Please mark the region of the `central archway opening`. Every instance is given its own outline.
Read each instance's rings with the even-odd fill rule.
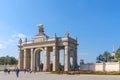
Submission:
[[[35,52],[35,71],[43,71],[44,61],[44,54],[43,50],[39,49]]]

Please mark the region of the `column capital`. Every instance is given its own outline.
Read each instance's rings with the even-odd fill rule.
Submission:
[[[53,50],[58,50],[58,47],[57,46],[53,46]]]
[[[23,50],[26,51],[26,48]]]
[[[69,47],[67,46],[65,46],[65,49]]]
[[[29,49],[31,50],[31,54],[35,53],[33,52],[33,48]]]
[[[30,49],[33,50],[33,48]]]
[[[48,48],[46,47],[44,48],[45,52]]]

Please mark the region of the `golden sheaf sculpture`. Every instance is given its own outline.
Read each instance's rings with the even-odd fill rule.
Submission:
[[[39,33],[43,33],[44,32],[43,25],[44,24],[38,24],[39,29]]]

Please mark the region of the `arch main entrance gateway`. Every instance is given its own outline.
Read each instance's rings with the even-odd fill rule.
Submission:
[[[78,46],[76,38],[73,38],[69,37],[69,33],[66,33],[64,37],[57,37],[55,33],[54,36],[55,37],[49,37],[45,34],[44,33],[44,29],[42,24],[39,24],[38,27],[38,31],[39,33],[31,40],[27,40],[27,37],[23,42],[20,38],[18,46],[19,50],[19,54],[18,65],[19,69],[30,69],[36,71],[40,71],[41,69],[41,63],[40,58],[41,52],[43,52],[44,58],[43,58],[44,60],[42,68],[43,66],[43,71],[50,71],[50,52],[53,52],[53,64],[52,69],[53,71],[57,71],[60,70],[60,62],[59,58],[60,50],[64,50],[64,71],[68,71],[71,70],[71,65],[72,67],[72,71],[73,70],[77,69],[77,44]],[[70,57],[72,57],[72,62],[70,60]],[[70,64],[72,63],[72,65]]]

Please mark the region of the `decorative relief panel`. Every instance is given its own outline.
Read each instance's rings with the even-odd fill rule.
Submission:
[[[34,42],[40,42],[44,41],[44,38],[37,38],[39,39],[34,39]]]

